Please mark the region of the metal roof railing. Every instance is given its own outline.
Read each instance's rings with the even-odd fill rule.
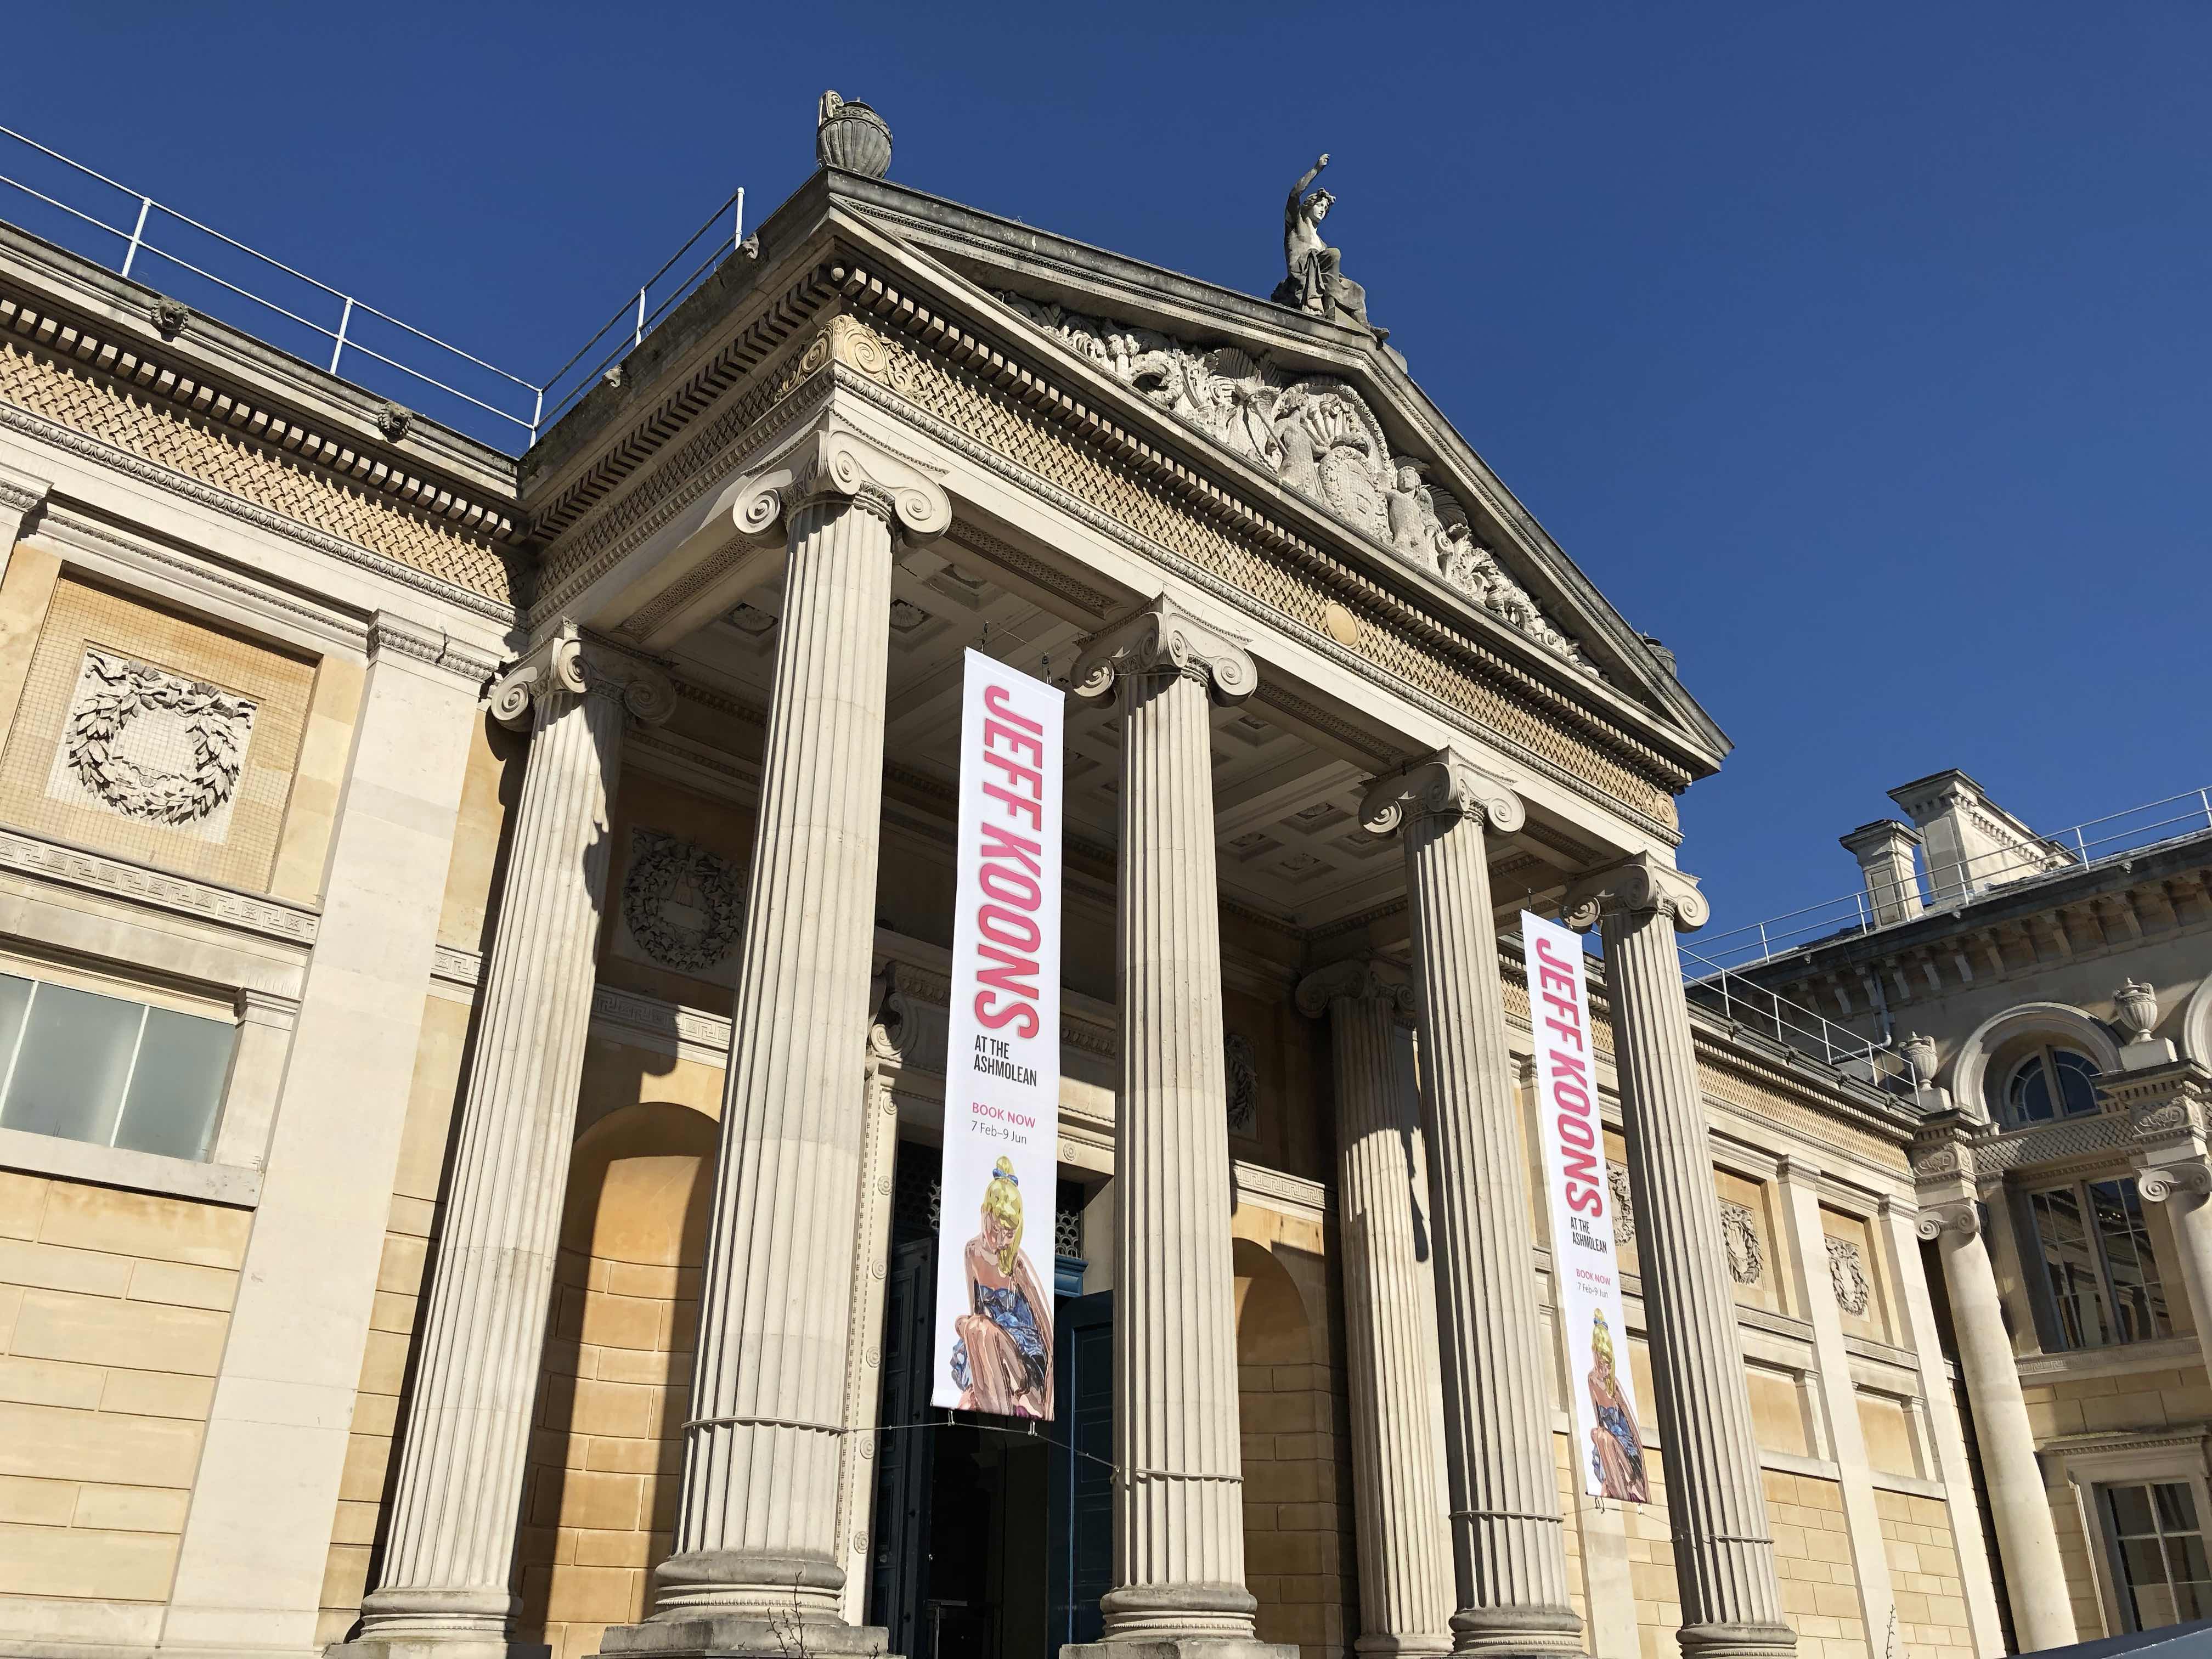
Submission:
[[[1928,909],[1940,909],[2008,884],[2007,878],[2022,880],[2037,874],[2089,868],[2212,829],[2212,785],[2082,823],[2039,838],[2042,847],[2034,852],[2008,851],[1968,860],[1963,874],[1957,865],[1944,866],[1942,884],[1917,872],[1912,891]],[[1698,936],[1698,957],[1716,968],[1749,968],[1807,945],[1841,941],[1900,923],[1879,920],[1872,896],[1863,888],[1857,892],[1717,933]]]
[[[192,291],[177,294],[282,350],[320,364],[334,374],[363,359],[405,379],[396,385],[413,401],[426,390],[453,401],[441,418],[509,453],[528,446],[692,291],[726,254],[743,246],[744,189],[738,189],[557,372],[542,384],[513,374],[11,129],[0,125],[0,137],[16,144],[0,183],[43,207],[64,244],[142,283],[158,265],[164,284]],[[704,242],[707,252],[671,283],[670,273]],[[708,237],[726,222],[727,234]]]

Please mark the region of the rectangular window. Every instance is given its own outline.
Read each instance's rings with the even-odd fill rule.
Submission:
[[[2171,1335],[2173,1327],[2134,1177],[2092,1181],[2026,1195],[2044,1272],[2042,1311],[2045,1349],[2075,1349],[2127,1343]]]
[[[233,1023],[40,980],[0,973],[0,1127],[185,1159],[204,1159],[210,1147],[235,1039]]]
[[[2212,1617],[2212,1579],[2191,1488],[2182,1481],[2105,1486],[2100,1490],[2119,1600],[2129,1630],[2146,1631]]]

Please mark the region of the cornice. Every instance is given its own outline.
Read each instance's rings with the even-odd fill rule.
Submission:
[[[515,532],[509,503],[491,500],[410,465],[404,457],[301,422],[275,403],[207,380],[135,341],[116,337],[104,326],[64,317],[27,296],[0,295],[0,328],[179,413],[234,431],[331,476],[388,496],[416,512],[460,526],[495,541],[511,542]]]

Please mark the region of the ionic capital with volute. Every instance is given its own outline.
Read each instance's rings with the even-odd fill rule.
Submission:
[[[1587,931],[1608,912],[1637,915],[1662,913],[1670,916],[1678,933],[1700,928],[1710,919],[1710,902],[1698,889],[1697,878],[1643,852],[1571,885],[1562,904],[1562,923],[1575,932]]]
[[[1372,781],[1363,795],[1359,820],[1369,833],[1380,836],[1395,833],[1409,817],[1469,817],[1480,819],[1487,828],[1508,833],[1519,830],[1527,821],[1524,803],[1507,781],[1484,769],[1458,749],[1449,747]]]
[[[562,694],[611,698],[644,725],[659,725],[672,714],[676,696],[667,675],[654,663],[583,633],[573,620],[563,617],[549,635],[493,684],[489,699],[493,717],[509,727],[526,727],[532,720],[533,706],[544,698]]]
[[[1916,1235],[1923,1241],[1934,1242],[1948,1230],[1970,1238],[1978,1236],[1984,1226],[1981,1205],[1972,1197],[1955,1196],[1939,1203],[1922,1203],[1915,1225]]]
[[[899,538],[912,545],[933,540],[951,527],[951,502],[941,484],[922,465],[848,427],[827,420],[807,433],[769,469],[743,479],[724,495],[730,526],[741,538],[758,544],[781,540],[802,507],[819,501],[842,500],[881,519]]]
[[[1123,680],[1182,677],[1202,684],[1215,703],[1227,707],[1243,702],[1257,690],[1257,672],[1246,638],[1192,611],[1164,592],[1132,616],[1095,634],[1086,641],[1072,673],[1073,696],[1092,703],[1106,700]]]
[[[2132,1149],[2139,1175],[2139,1190],[2143,1199],[2161,1202],[2182,1193],[2212,1196],[2212,1074],[2197,1062],[2184,1060],[2128,1074],[2100,1086],[2106,1102],[2130,1112]]]
[[[1351,958],[1316,969],[1299,982],[1293,998],[1301,1012],[1311,1019],[1326,1015],[1332,1002],[1340,998],[1354,1001],[1374,1001],[1384,1005],[1395,1017],[1411,1013],[1414,1006],[1413,992],[1382,963],[1368,958]]]

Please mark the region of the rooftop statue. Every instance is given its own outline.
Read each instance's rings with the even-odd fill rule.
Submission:
[[[1291,187],[1285,203],[1284,242],[1287,275],[1271,296],[1273,301],[1332,319],[1341,318],[1374,333],[1378,342],[1387,338],[1388,331],[1375,327],[1368,319],[1364,287],[1340,274],[1340,251],[1324,243],[1319,229],[1335,198],[1327,189],[1307,190],[1331,161],[1326,152]]]

